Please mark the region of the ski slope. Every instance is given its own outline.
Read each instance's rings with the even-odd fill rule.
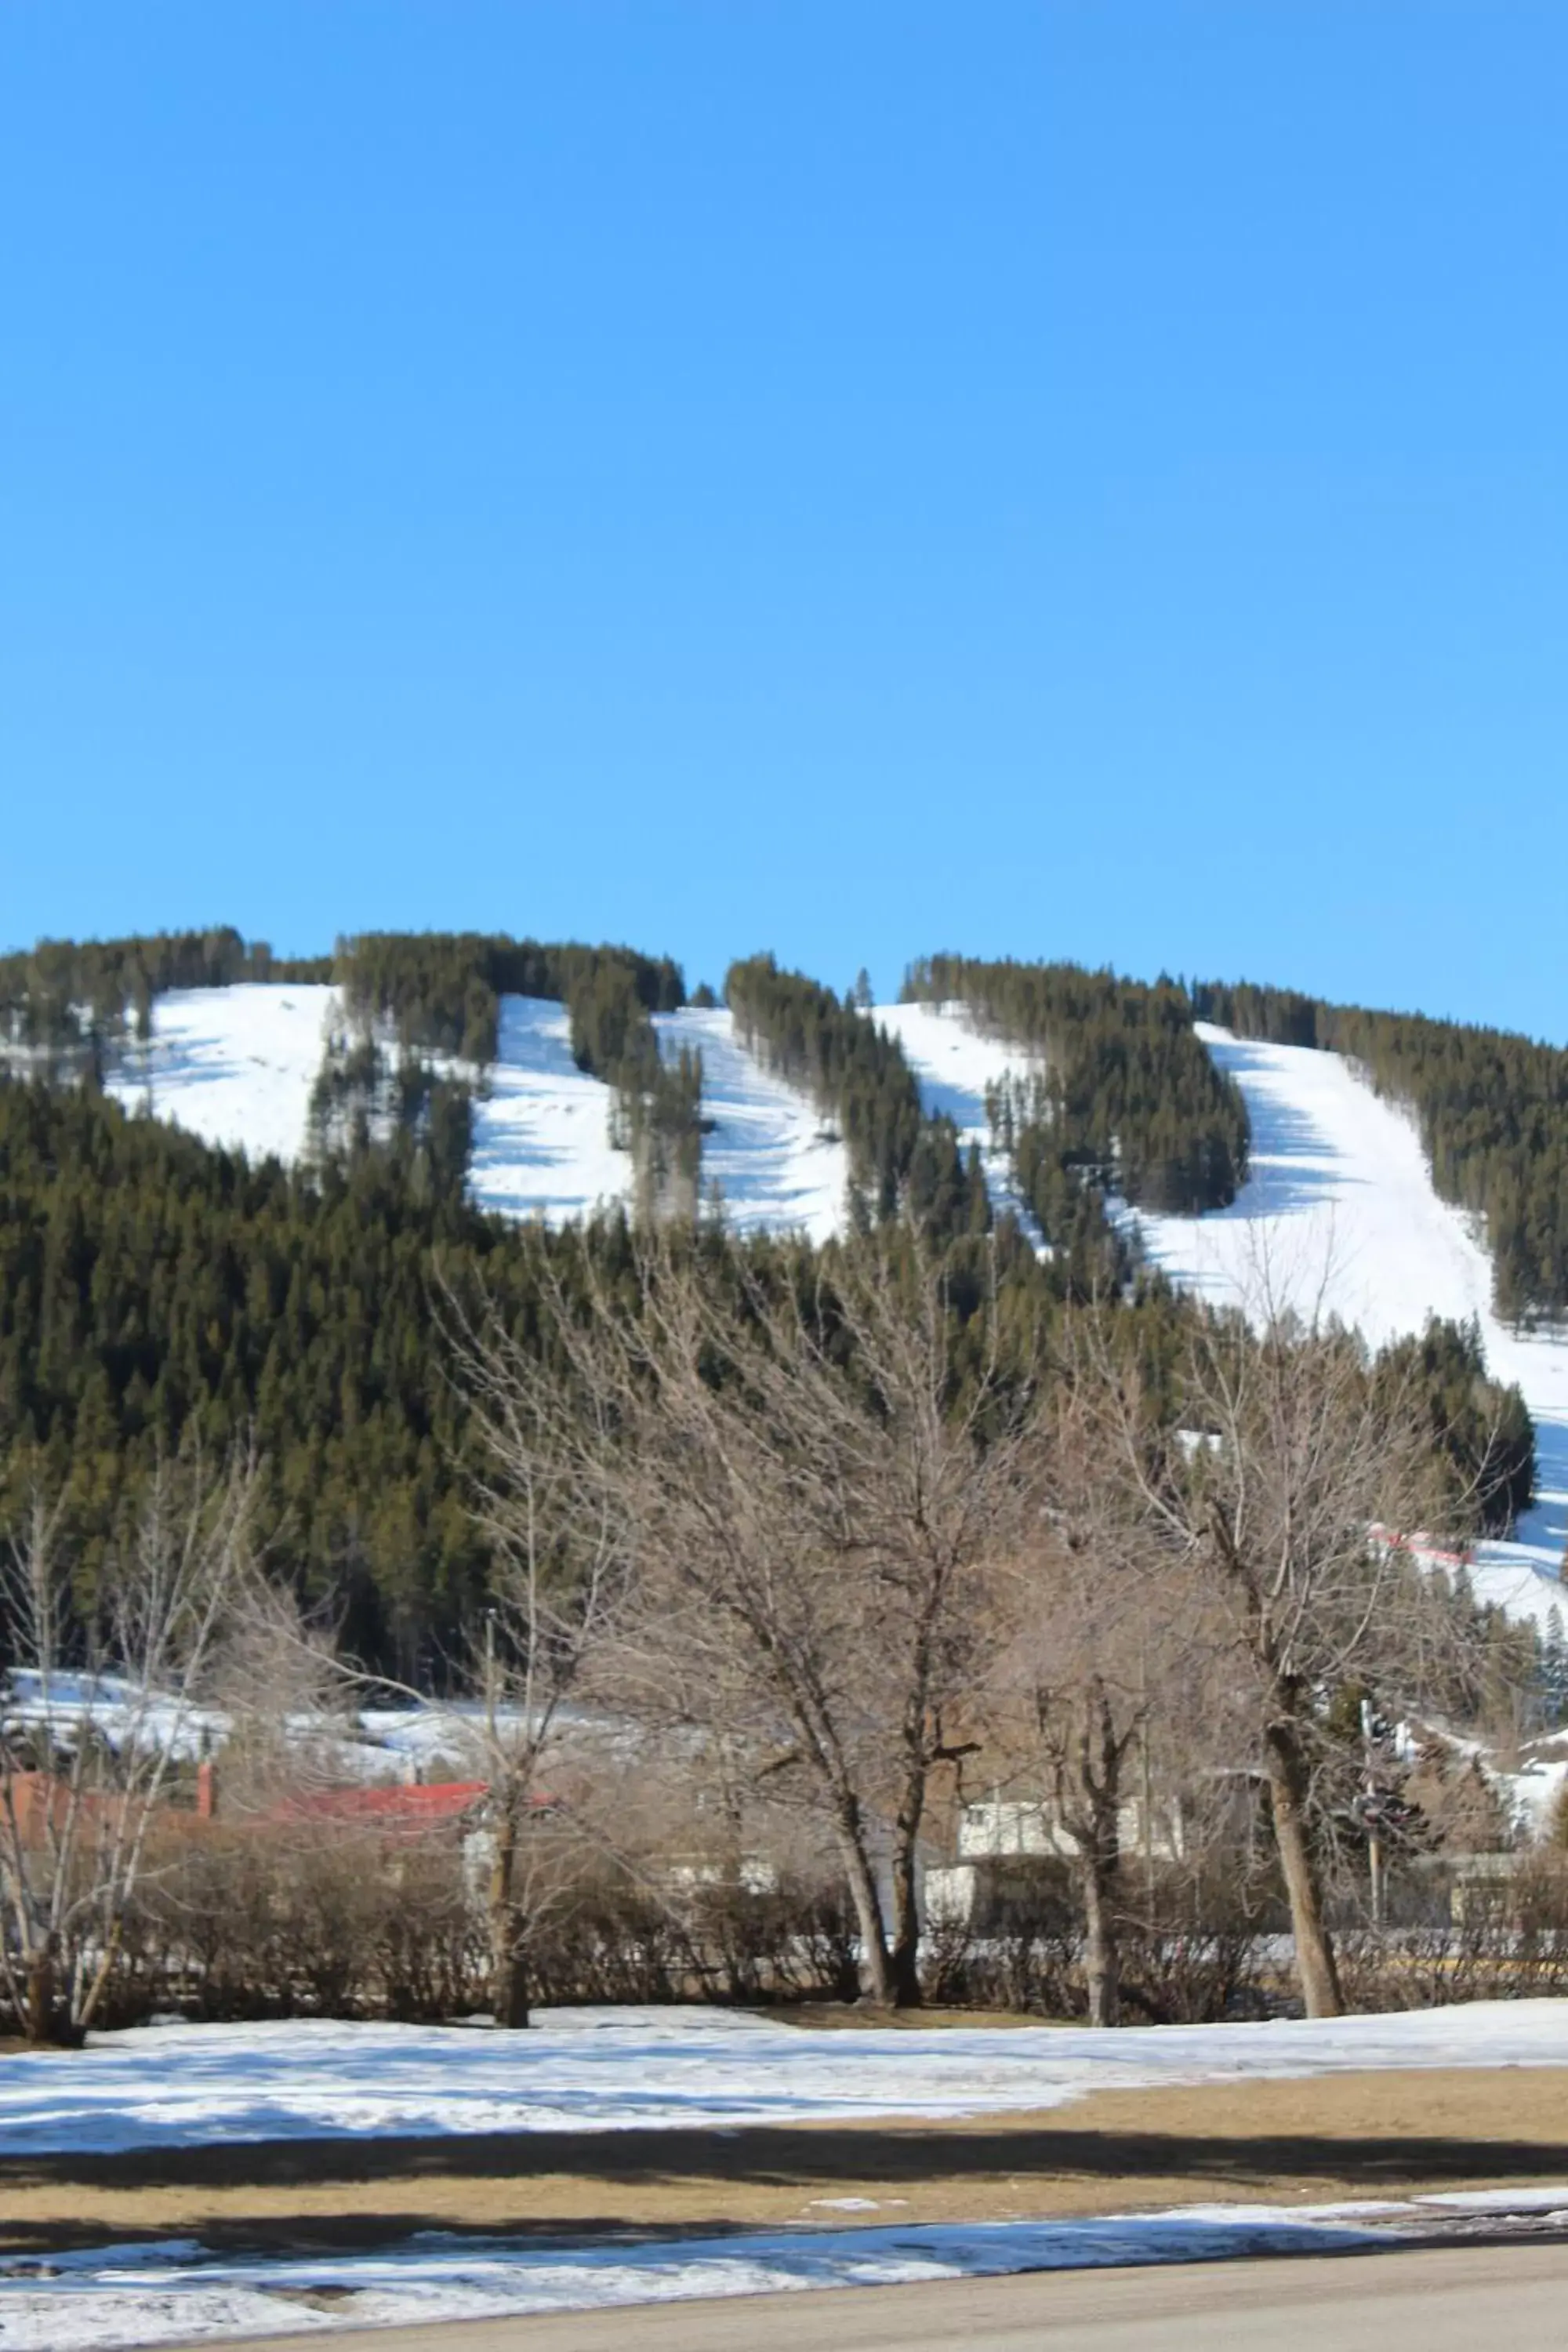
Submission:
[[[1178,1283],[1215,1303],[1240,1305],[1258,1321],[1273,1307],[1336,1317],[1375,1345],[1422,1328],[1430,1315],[1479,1324],[1491,1373],[1520,1387],[1536,1425],[1539,1499],[1510,1543],[1479,1546],[1474,1577],[1478,1595],[1542,1625],[1554,1604],[1568,1619],[1568,1595],[1557,1576],[1568,1537],[1568,1340],[1560,1335],[1527,1335],[1500,1324],[1491,1309],[1491,1264],[1466,1218],[1435,1193],[1418,1131],[1406,1111],[1376,1095],[1344,1058],[1326,1052],[1239,1040],[1222,1029],[1200,1024],[1197,1030],[1218,1066],[1235,1078],[1246,1099],[1252,1136],[1250,1178],[1230,1208],[1196,1218],[1138,1214],[1146,1256]]]
[[[143,1108],[219,1148],[242,1149],[253,1161],[272,1156],[291,1163],[304,1153],[310,1090],[321,1065],[327,1028],[338,1001],[331,986],[246,983],[226,988],[177,991],[159,995],[153,1003],[152,1040],[128,1048],[118,1070],[106,1080],[105,1090],[132,1111]]]
[[[1510,1541],[1479,1546],[1472,1578],[1478,1596],[1544,1627],[1553,1607],[1568,1621],[1568,1594],[1558,1575],[1568,1540],[1568,1336],[1514,1331],[1492,1313],[1491,1262],[1467,1219],[1436,1195],[1415,1124],[1400,1107],[1380,1098],[1341,1055],[1241,1040],[1202,1023],[1197,1031],[1217,1065],[1236,1079],[1247,1102],[1252,1138],[1250,1179],[1230,1208],[1197,1218],[1131,1213],[1148,1258],[1177,1283],[1215,1304],[1241,1305],[1258,1322],[1275,1307],[1334,1317],[1362,1331],[1372,1347],[1423,1328],[1429,1316],[1479,1323],[1490,1372],[1520,1387],[1537,1429],[1538,1499]],[[920,1081],[926,1111],[951,1117],[965,1147],[979,1146],[994,1209],[1021,1212],[1003,1152],[993,1150],[984,1100],[988,1087],[1031,1073],[1030,1056],[1016,1045],[982,1033],[961,1004],[879,1007],[873,1018],[900,1042]]]
[[[925,1112],[952,1119],[965,1153],[973,1146],[979,1150],[994,1213],[1012,1213],[1037,1248],[1043,1245],[1037,1224],[1016,1190],[1005,1151],[994,1146],[985,1107],[986,1089],[1011,1078],[1027,1079],[1037,1066],[1025,1049],[982,1033],[964,1005],[910,1003],[878,1008],[873,1017],[883,1032],[897,1040],[919,1082]]]
[[[128,1045],[106,1089],[130,1111],[144,1108],[213,1144],[294,1163],[307,1151],[310,1101],[331,1024],[342,1017],[340,998],[330,985],[250,984],[168,992],[154,1000],[150,1043]],[[556,1002],[510,995],[501,998],[497,1059],[478,1085],[469,1189],[479,1206],[517,1218],[537,1216],[557,1225],[629,1198],[634,1179],[630,1156],[611,1144],[612,1089],[573,1061],[567,1009]],[[728,1011],[689,1007],[655,1019],[662,1052],[673,1058],[683,1045],[702,1053],[704,1076],[703,1189],[718,1185],[730,1223],[740,1232],[797,1227],[820,1243],[844,1227],[849,1170],[847,1153],[806,1097],[767,1071],[738,1041]],[[476,1081],[468,1066],[447,1063],[453,1074]]]
[[[683,1046],[702,1055],[703,1140],[701,1164],[703,1191],[718,1187],[727,1222],[735,1232],[800,1229],[816,1244],[829,1239],[844,1228],[850,1171],[847,1150],[805,1096],[766,1070],[735,1036],[732,1016],[727,1009],[689,1007],[654,1018],[663,1055],[673,1060]]]
[[[578,1068],[571,1054],[569,1015],[563,1004],[552,1001],[507,994],[500,999],[497,1058],[475,1103],[469,1190],[479,1206],[516,1217],[539,1216],[552,1224],[587,1216],[598,1207],[626,1200],[632,1187],[630,1155],[614,1149],[609,1138],[613,1089]]]

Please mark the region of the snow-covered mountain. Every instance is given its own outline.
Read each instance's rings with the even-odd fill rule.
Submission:
[[[764,1069],[737,1036],[728,1010],[689,1007],[654,1018],[663,1054],[669,1058],[685,1046],[702,1055],[704,1132],[701,1161],[703,1188],[719,1187],[729,1223],[738,1231],[803,1229],[814,1242],[824,1242],[842,1228],[850,1174],[847,1150],[804,1095]]]
[[[1496,1320],[1486,1250],[1463,1216],[1436,1197],[1414,1124],[1334,1054],[1242,1041],[1204,1025],[1198,1034],[1245,1095],[1252,1131],[1251,1176],[1231,1208],[1199,1217],[1137,1216],[1147,1255],[1185,1288],[1262,1314],[1271,1303],[1337,1315],[1373,1343],[1421,1328],[1429,1314],[1479,1321],[1492,1373],[1519,1384],[1536,1423],[1542,1496],[1513,1544],[1483,1546],[1475,1571],[1479,1591],[1541,1622],[1563,1597],[1557,1572],[1568,1535],[1568,1339],[1520,1334]],[[130,1050],[110,1090],[215,1142],[294,1160],[305,1150],[310,1096],[338,1003],[329,986],[251,984],[166,993],[155,1000],[151,1044]],[[575,1067],[563,1005],[510,995],[502,1000],[498,1055],[477,1102],[470,1185],[479,1204],[510,1214],[562,1222],[629,1195],[631,1161],[610,1139],[611,1088]],[[848,1156],[808,1098],[763,1067],[737,1036],[728,1011],[689,1007],[655,1018],[663,1052],[700,1049],[703,1063],[703,1186],[717,1186],[737,1230],[800,1228],[819,1242],[843,1227]],[[991,1146],[985,1090],[1030,1066],[1018,1050],[980,1032],[961,1007],[906,1003],[869,1015],[900,1042],[929,1110],[951,1117],[963,1142],[979,1147],[995,1207],[1018,1209],[1004,1156]]]
[[[154,1000],[150,1043],[129,1047],[107,1087],[129,1110],[144,1108],[212,1143],[293,1162],[305,1154],[310,1094],[342,1003],[331,986],[253,984],[166,992]],[[503,1213],[561,1223],[630,1195],[631,1159],[611,1140],[612,1088],[579,1069],[572,1055],[567,1009],[554,1002],[510,994],[501,999],[498,1054],[476,1098],[470,1183],[477,1202]],[[842,1226],[848,1181],[848,1155],[808,1099],[766,1070],[737,1038],[729,1011],[689,1007],[654,1018],[664,1054],[700,1050],[703,1060],[703,1183],[721,1190],[726,1213],[737,1230],[800,1228],[820,1242]]]

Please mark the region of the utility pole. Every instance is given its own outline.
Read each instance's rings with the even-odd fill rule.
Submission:
[[[1371,1701],[1363,1697],[1360,1704],[1365,1778],[1364,1817],[1368,1833],[1371,1919],[1373,1929],[1382,1927],[1384,1905],[1381,1809],[1374,1771],[1374,1716]]]

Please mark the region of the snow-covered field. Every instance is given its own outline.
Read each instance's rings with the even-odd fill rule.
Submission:
[[[1568,2063],[1568,2003],[1528,2001],[1327,2021],[1166,2028],[1110,2036],[1087,2030],[804,2031],[727,2011],[547,2011],[529,2033],[339,2023],[160,2027],[92,2037],[85,2051],[0,2060],[0,2153],[202,2146],[251,2139],[696,2126],[1030,2111],[1062,2105],[1089,2090],[1397,2067]],[[1568,2215],[1568,2186],[1295,2209],[1215,2205],[1146,2214],[963,2225],[898,2222],[898,2199],[825,2198],[805,2201],[797,2227],[709,2240],[549,2245],[424,2231],[381,2252],[235,2259],[194,2241],[83,2249],[36,2261],[0,2261],[0,2341],[23,2352],[79,2352],[277,2331],[466,2318],[780,2290],[1331,2249],[1428,2228],[1441,2213]]]
[[[254,1160],[271,1155],[291,1162],[304,1152],[310,1093],[321,1064],[327,1027],[336,999],[331,986],[247,983],[226,988],[171,992],[153,1000],[153,1035],[147,1046],[131,1046],[121,1069],[108,1080],[106,1090],[132,1110],[143,1106],[214,1145],[244,1149]]]
[[[1500,1323],[1492,1311],[1490,1261],[1461,1213],[1439,1200],[1433,1188],[1417,1130],[1403,1109],[1379,1097],[1342,1057],[1322,1052],[1237,1040],[1226,1031],[1200,1024],[1199,1032],[1217,1064],[1236,1079],[1246,1097],[1252,1134],[1251,1175],[1232,1207],[1197,1219],[1141,1215],[1138,1220],[1148,1257],[1184,1286],[1215,1301],[1240,1304],[1259,1317],[1271,1303],[1333,1315],[1361,1329],[1371,1344],[1421,1329],[1429,1315],[1478,1322],[1493,1375],[1519,1384],[1536,1424],[1540,1498],[1512,1543],[1480,1546],[1472,1580],[1479,1595],[1543,1625],[1552,1605],[1568,1617],[1568,1596],[1557,1575],[1568,1536],[1568,1338],[1521,1335]]]
[[[193,1762],[221,1751],[233,1733],[232,1717],[221,1707],[198,1705],[174,1694],[105,1674],[16,1668],[0,1675],[0,1727],[12,1731],[47,1728],[55,1744],[68,1750],[76,1746],[85,1726],[116,1752],[164,1750],[175,1761]],[[371,1785],[479,1776],[487,1769],[489,1712],[476,1702],[435,1701],[343,1714],[294,1713],[285,1719],[297,1754],[323,1782]],[[610,1743],[624,1735],[616,1722],[568,1708],[561,1711],[557,1722]],[[521,1710],[504,1706],[495,1710],[494,1724],[505,1735],[523,1727]]]
[[[247,2025],[165,2025],[92,2037],[84,2052],[0,2060],[0,2153],[164,2147],[277,2138],[745,2126],[791,2121],[1035,2112],[1104,2089],[1331,2074],[1356,2069],[1568,2064],[1568,2002],[1525,2000],[1328,2021],[1165,2027],[1110,2035],[1086,2029],[806,2030],[731,2011],[674,2008],[552,2010],[524,2035],[497,2036],[483,2029],[299,2021]]]
[[[86,1724],[113,1749],[163,1750],[174,1760],[195,1761],[229,1735],[229,1721],[222,1713],[111,1675],[16,1668],[0,1677],[0,1726],[6,1730],[47,1728],[54,1741],[67,1748],[76,1745]]]

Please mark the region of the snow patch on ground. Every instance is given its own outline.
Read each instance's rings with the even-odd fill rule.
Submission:
[[[110,1675],[17,1668],[0,1678],[0,1726],[8,1731],[24,1728],[47,1729],[53,1742],[67,1750],[77,1747],[87,1727],[119,1754],[129,1750],[163,1751],[176,1761],[196,1761],[228,1737],[229,1720],[221,1711],[196,1706],[175,1696]]]
[[[689,1007],[653,1018],[663,1055],[672,1061],[683,1046],[702,1055],[704,1133],[701,1157],[702,1188],[720,1187],[727,1222],[737,1233],[799,1229],[815,1243],[824,1243],[844,1229],[850,1170],[847,1150],[807,1097],[766,1070],[735,1036],[732,1015],[727,1009]]]
[[[132,1112],[142,1107],[217,1147],[244,1150],[254,1161],[270,1155],[291,1163],[305,1152],[310,1094],[321,1065],[327,1030],[338,1003],[336,991],[323,984],[245,983],[228,987],[169,992],[155,998],[152,1009],[153,1036],[145,1045],[129,1045],[116,1072],[106,1080],[105,1090]]]
[[[37,2156],[50,2150],[195,2146],[262,2138],[740,2125],[791,2119],[1016,2112],[1057,2105],[1091,2090],[1398,2067],[1568,2063],[1568,2003],[1535,2000],[1329,2021],[1149,2029],[1113,2036],[1081,2029],[805,2032],[737,2012],[637,2009],[547,2011],[529,2033],[333,2022],[158,2027],[92,2037],[83,2052],[32,2053],[0,2061],[0,2151]],[[563,2244],[423,2232],[379,2252],[234,2259],[195,2239],[75,2250],[43,2261],[0,2259],[0,2338],[18,2352],[84,2352],[265,2333],[491,2317],[743,2294],[1374,2246],[1451,2221],[1509,2214],[1568,2227],[1568,2185],[1303,2207],[1204,2205],[1152,2213],[961,2225],[900,2222],[824,2230],[805,2216],[798,2229],[656,2242]],[[845,2200],[842,2207],[875,2212],[876,2200]]]
[[[1251,1173],[1232,1206],[1197,1218],[1138,1214],[1146,1255],[1174,1280],[1216,1304],[1238,1304],[1260,1320],[1272,1304],[1337,1316],[1375,1345],[1423,1328],[1428,1315],[1479,1322],[1492,1375],[1519,1385],[1536,1425],[1539,1498],[1511,1542],[1479,1546],[1472,1579],[1478,1596],[1543,1627],[1553,1605],[1568,1619],[1568,1596],[1557,1574],[1568,1538],[1568,1338],[1521,1333],[1500,1323],[1491,1308],[1491,1260],[1463,1214],[1437,1198],[1415,1125],[1404,1108],[1377,1096],[1343,1057],[1326,1052],[1237,1039],[1226,1030],[1202,1024],[1196,1028],[1216,1064],[1242,1088],[1251,1126]]]
[[[426,2231],[377,2252],[232,2259],[193,2239],[73,2250],[48,2263],[0,2262],[0,2332],[18,2352],[111,2352],[111,2347],[228,2338],[247,2334],[489,2319],[745,2294],[1096,2268],[1371,2251],[1454,2231],[1468,2235],[1509,2223],[1536,2234],[1568,2229],[1568,2183],[1525,2188],[1291,2206],[1220,2203],[1139,2213],[1002,2222],[879,2225],[828,2231],[811,2226],[707,2239],[540,2246],[501,2238]]]
[[[1136,2265],[1367,2248],[1384,2238],[1348,2210],[1212,2208],[1072,2221],[768,2232],[712,2239],[548,2249],[429,2232],[381,2253],[239,2261],[213,2257],[196,2242],[85,2250],[57,2258],[49,2284],[0,2264],[0,2332],[16,2352],[83,2352],[293,2330],[468,2320],[786,2291],[1002,2275],[1027,2271]]]
[[[1037,2112],[1103,2089],[1259,2078],[1307,2077],[1367,2068],[1568,2064],[1568,2002],[1537,2000],[1337,2020],[1151,2028],[1110,2036],[1087,2029],[805,2030],[733,2011],[666,2008],[563,2009],[542,2011],[534,2030],[509,2037],[473,2028],[296,2021],[221,2025],[175,2024],[93,2036],[83,2052],[17,2055],[0,2061],[0,2151],[6,2153],[184,2147],[279,2138],[735,2126],[786,2121]]]

